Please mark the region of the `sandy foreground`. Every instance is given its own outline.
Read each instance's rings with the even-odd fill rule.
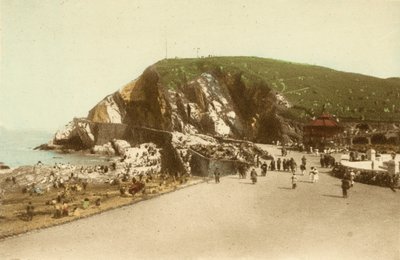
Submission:
[[[256,185],[251,184],[249,179],[239,180],[237,176],[225,176],[218,185],[212,181],[192,186],[148,200],[62,225],[25,234],[0,241],[0,259],[225,259],[229,258],[254,259],[400,259],[400,192],[394,193],[387,188],[358,184],[350,190],[350,196],[347,200],[341,197],[340,180],[329,176],[326,169],[320,169],[320,182],[312,184],[308,182],[308,175],[299,177],[298,188],[292,191],[289,173],[271,172],[265,177],[259,177]],[[308,154],[308,166],[317,165],[319,158]],[[303,154],[291,152],[288,156],[299,160]]]

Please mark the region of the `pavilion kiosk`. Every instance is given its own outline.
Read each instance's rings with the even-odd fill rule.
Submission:
[[[333,145],[342,144],[342,139],[343,141],[342,135],[344,128],[340,126],[336,119],[330,114],[325,113],[320,116],[311,122],[303,128],[303,142],[306,147],[313,147],[322,150]]]

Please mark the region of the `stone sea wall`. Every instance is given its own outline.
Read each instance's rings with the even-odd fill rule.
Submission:
[[[100,123],[92,122],[90,123],[92,132],[94,134],[95,138],[95,145],[103,145],[107,143],[111,140],[115,139],[124,140],[128,140],[126,141],[132,140],[131,136],[131,132],[128,126],[129,125],[114,123]]]

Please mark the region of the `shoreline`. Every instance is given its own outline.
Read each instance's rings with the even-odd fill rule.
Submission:
[[[161,195],[198,182],[198,178],[187,175],[181,176],[173,176],[161,171],[159,149],[150,144],[132,150],[137,156],[140,152],[141,157],[133,156],[128,158],[106,155],[92,154],[88,156],[102,159],[102,161],[85,161],[88,157],[87,151],[74,152],[73,156],[80,157],[82,161],[54,162],[54,166],[43,159],[35,164],[8,169],[0,174],[0,196],[1,200],[0,239],[38,229],[61,224],[123,206],[132,204]],[[28,213],[30,208],[33,214]]]
[[[51,154],[52,156],[45,157],[44,155],[44,159],[38,158],[40,160],[30,163],[21,163],[15,166],[15,163],[9,162],[9,164],[5,161],[2,165],[9,167],[9,169],[0,169],[0,174],[6,170],[13,170],[17,169],[21,167],[32,167],[36,166],[39,161],[43,163],[43,165],[51,167],[57,163],[65,164],[69,162],[74,165],[81,166],[92,166],[98,164],[105,164],[117,159],[121,157],[117,155],[111,155],[91,153],[90,151],[71,151],[67,152],[60,150],[37,150],[31,149],[30,152],[34,153],[38,152],[45,153],[42,155]]]

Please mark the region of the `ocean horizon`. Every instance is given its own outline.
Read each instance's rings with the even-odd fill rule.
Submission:
[[[56,163],[69,163],[79,165],[93,165],[107,162],[107,158],[96,155],[87,155],[74,153],[72,154],[64,154],[51,151],[34,150],[34,148],[42,144],[47,143],[53,138],[54,134],[45,131],[33,130],[13,130],[2,128],[0,128],[0,162],[12,168],[28,165],[33,165],[40,161],[46,165],[53,165]]]

